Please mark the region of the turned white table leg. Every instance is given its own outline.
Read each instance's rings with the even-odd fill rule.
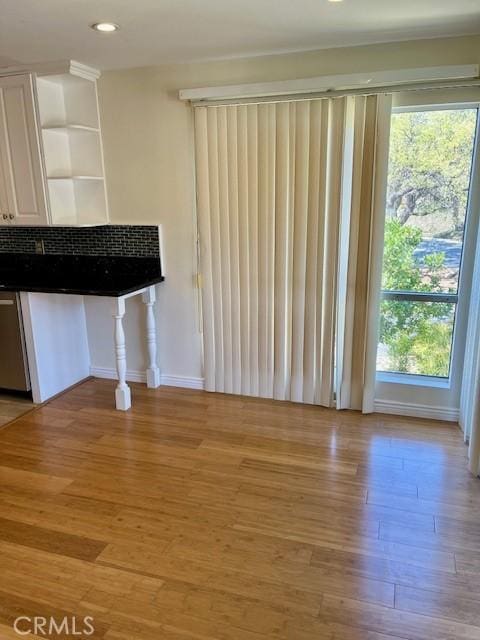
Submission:
[[[118,384],[115,391],[115,396],[116,408],[119,410],[128,410],[131,406],[131,394],[130,389],[126,382],[126,371],[127,367],[126,360],[126,356],[125,335],[123,327],[123,318],[125,314],[125,300],[122,298],[117,298],[114,302],[114,318],[115,320],[114,335],[117,375],[118,375]]]
[[[156,299],[155,288],[154,286],[150,286],[143,294],[142,298],[146,306],[146,322],[147,344],[149,363],[146,373],[147,381],[147,386],[150,388],[157,388],[160,384],[160,372],[157,363],[157,350],[156,327],[154,311],[154,307]]]

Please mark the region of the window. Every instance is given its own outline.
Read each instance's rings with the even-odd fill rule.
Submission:
[[[448,108],[394,112],[392,116],[388,174],[379,348],[377,358],[377,371],[432,376],[448,379],[450,373],[465,225],[467,213],[477,116],[477,108]]]

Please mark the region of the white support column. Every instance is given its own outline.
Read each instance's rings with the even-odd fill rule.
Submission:
[[[131,406],[131,394],[130,389],[126,382],[126,371],[127,367],[126,360],[126,354],[125,335],[123,327],[123,318],[125,314],[125,299],[120,297],[114,300],[114,316],[115,322],[114,339],[115,345],[116,365],[118,377],[118,384],[115,391],[115,396],[116,408],[119,410],[128,410]]]
[[[146,306],[146,318],[147,344],[149,363],[146,373],[147,381],[148,388],[157,388],[160,384],[160,372],[157,363],[157,346],[156,327],[154,309],[156,298],[155,286],[151,285],[142,295],[142,299]]]

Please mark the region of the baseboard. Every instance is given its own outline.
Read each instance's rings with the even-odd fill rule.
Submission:
[[[200,390],[204,390],[204,382],[203,378],[188,377],[180,376],[174,376],[165,374],[161,374],[161,384],[168,386],[187,388]]]
[[[116,370],[112,368],[94,367],[90,367],[90,375],[98,378],[109,379],[117,379],[117,375]],[[131,371],[127,371],[126,379],[130,382],[146,383],[146,372]]]
[[[380,413],[403,416],[432,419],[444,421],[458,422],[459,418],[459,409],[447,407],[434,407],[427,405],[415,404],[381,400],[376,400],[374,406],[374,411]],[[161,375],[161,384],[167,386],[204,390],[204,382],[203,378],[179,376],[164,374]],[[91,367],[90,371],[90,375],[98,378],[113,379],[117,378],[116,370],[112,368]],[[127,381],[132,382],[146,383],[146,373],[142,371],[128,370],[126,375]]]
[[[161,374],[161,385],[194,389],[203,389],[204,385],[203,378],[202,378],[168,375],[169,374]],[[117,379],[117,374],[115,369],[111,368],[95,367],[90,367],[90,375],[100,378],[109,379]],[[146,383],[146,373],[142,371],[127,370],[126,379],[130,382]]]
[[[416,404],[399,402],[382,400],[376,400],[374,406],[375,412],[402,416],[433,419],[444,421],[458,422],[459,418],[459,409],[447,407],[434,407],[427,405]]]

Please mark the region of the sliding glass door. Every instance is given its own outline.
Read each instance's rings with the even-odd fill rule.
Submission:
[[[468,307],[459,303],[470,295],[469,285],[463,286],[463,271],[472,269],[466,249],[466,230],[476,228],[469,216],[476,216],[469,205],[472,188],[473,164],[478,124],[478,104],[462,105],[428,106],[396,109],[392,115],[389,158],[382,280],[382,295],[379,342],[377,356],[377,379],[384,382],[439,386],[449,386],[454,375],[453,364],[464,348],[463,331],[458,330],[459,314]],[[460,318],[461,324],[465,324],[466,318]]]

